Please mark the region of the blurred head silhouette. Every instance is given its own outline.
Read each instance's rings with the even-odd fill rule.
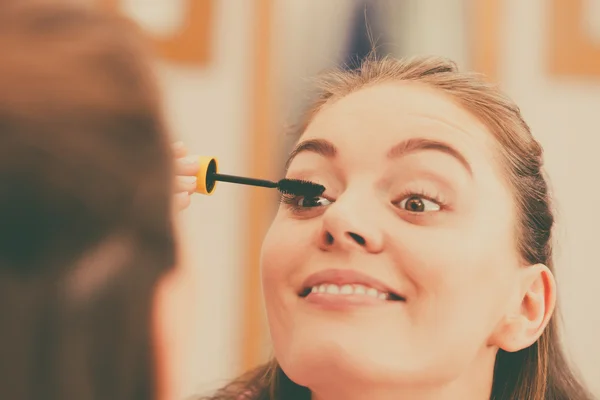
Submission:
[[[170,368],[174,355],[163,350],[179,331],[166,322],[170,311],[181,306],[181,286],[187,280],[177,262],[177,251],[171,205],[172,157],[155,81],[150,66],[150,57],[141,35],[128,22],[70,2],[4,1],[0,19],[0,208],[0,399],[139,399],[170,398],[175,390]]]

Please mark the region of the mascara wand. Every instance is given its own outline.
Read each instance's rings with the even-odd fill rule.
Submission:
[[[276,182],[267,180],[222,174],[218,173],[218,164],[216,158],[210,157],[199,157],[200,170],[197,176],[197,192],[207,195],[211,195],[214,191],[217,181],[269,188],[277,188],[282,194],[308,196],[319,196],[325,191],[325,187],[321,185],[305,180],[289,179],[283,179]]]

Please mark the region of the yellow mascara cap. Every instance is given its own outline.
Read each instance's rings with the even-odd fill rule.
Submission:
[[[200,156],[199,161],[200,168],[197,177],[197,183],[196,192],[202,194],[207,195],[211,195],[214,191],[216,184],[216,180],[210,178],[212,174],[218,173],[218,163],[216,158],[212,157]]]

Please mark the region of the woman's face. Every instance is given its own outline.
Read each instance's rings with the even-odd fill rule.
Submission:
[[[287,177],[314,181],[328,188],[321,198],[285,198],[264,242],[262,260],[263,285],[270,328],[277,359],[290,378],[312,388],[338,375],[346,380],[390,382],[445,382],[479,366],[476,360],[492,360],[495,353],[494,335],[506,313],[507,299],[514,295],[516,278],[520,265],[515,243],[515,218],[512,197],[496,160],[494,139],[485,126],[445,94],[418,83],[383,83],[359,90],[323,108],[315,117],[294,150]]]

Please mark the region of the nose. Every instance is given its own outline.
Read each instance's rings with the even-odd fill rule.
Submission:
[[[331,205],[324,214],[322,218],[322,224],[318,239],[320,248],[325,251],[332,251],[336,249],[340,249],[348,251],[356,250],[371,253],[378,253],[382,251],[384,246],[384,235],[382,229],[377,223],[373,215],[365,211],[365,207],[354,207],[348,202],[343,203],[340,201]]]

